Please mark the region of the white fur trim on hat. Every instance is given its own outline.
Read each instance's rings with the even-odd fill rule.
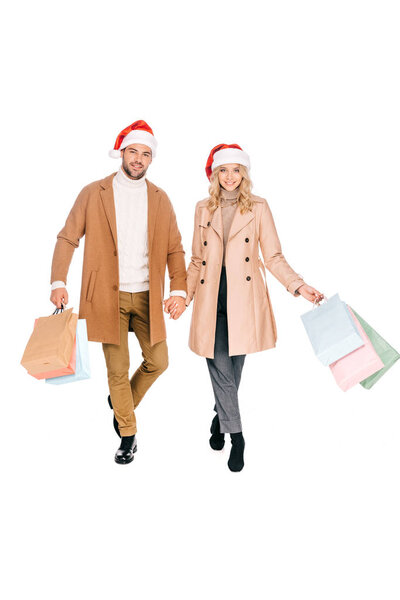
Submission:
[[[212,168],[213,171],[216,167],[226,164],[240,164],[244,166],[248,169],[250,169],[250,159],[248,154],[242,150],[235,148],[225,148],[215,152],[213,159]]]
[[[117,159],[120,158],[121,154],[120,155],[120,150],[113,150],[115,149],[108,151],[109,157]]]
[[[147,146],[151,149],[153,158],[156,156],[157,142],[154,136],[150,133],[144,130],[137,129],[129,132],[124,138],[122,142],[119,150],[110,150],[108,155],[112,158],[120,158],[120,151],[132,144],[142,144]]]

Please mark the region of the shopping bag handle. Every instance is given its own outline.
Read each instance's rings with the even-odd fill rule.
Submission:
[[[56,315],[57,314],[60,312],[62,313],[64,310],[64,306],[61,302],[61,310],[60,308],[56,308],[54,312],[53,311],[52,315]]]
[[[312,310],[314,310],[316,306],[318,307],[320,306],[320,302],[324,302],[324,300],[326,304],[328,301],[326,297],[324,295],[322,299],[322,300],[317,301],[317,297],[313,302],[313,305]]]

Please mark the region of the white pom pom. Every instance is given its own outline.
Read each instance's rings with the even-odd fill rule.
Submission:
[[[108,154],[109,154],[109,157],[116,159],[120,158],[121,154],[120,155],[120,150],[116,150],[112,149],[114,150],[110,150]]]

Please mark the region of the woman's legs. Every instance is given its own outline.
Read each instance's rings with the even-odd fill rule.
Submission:
[[[238,389],[240,382],[242,370],[245,359],[245,355],[229,357],[227,311],[227,297],[226,274],[224,267],[221,272],[218,300],[214,355],[214,359],[206,358],[215,397],[215,408],[218,414],[221,433],[239,433],[242,429],[238,399]]]
[[[221,450],[224,445],[224,433],[230,433],[231,441],[231,449],[228,464],[229,469],[234,472],[242,471],[244,464],[243,456],[245,443],[243,436],[238,400],[238,389],[245,356],[239,356],[229,357],[227,346],[224,350],[224,336],[218,337],[226,327],[218,315],[214,359],[207,358],[207,362],[213,387],[217,414],[212,423],[210,445],[215,450]]]
[[[224,349],[224,338],[223,333],[226,329],[226,322],[218,316],[217,325],[216,342],[214,354],[214,359],[206,358],[214,393],[216,411],[219,417],[220,429],[221,433],[234,433],[242,431],[240,413],[238,399],[238,385],[242,368],[244,363],[244,356],[238,357],[229,357],[227,346]],[[233,358],[240,358],[240,361],[233,361]]]
[[[234,376],[237,390],[239,389],[239,387],[241,379],[242,371],[244,364],[246,356],[247,355],[237,355],[231,357],[232,360]]]
[[[212,422],[210,444],[212,448],[220,450],[224,445],[224,433],[230,433],[232,447],[227,465],[231,471],[241,471],[244,465],[243,455],[245,442],[242,433],[242,429],[238,399],[238,390],[245,359],[245,355],[229,356],[228,328],[227,315],[227,285],[225,268],[222,268],[219,288],[214,353],[214,359],[206,358],[215,397],[215,409],[217,413]]]

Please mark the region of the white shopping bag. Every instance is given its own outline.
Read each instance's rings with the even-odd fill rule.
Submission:
[[[336,294],[324,302],[300,316],[315,353],[323,365],[327,366],[365,344],[360,335],[345,303],[340,299],[339,294]]]

